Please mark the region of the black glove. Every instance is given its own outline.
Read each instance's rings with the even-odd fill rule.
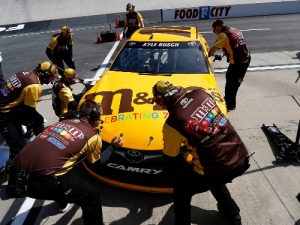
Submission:
[[[14,118],[20,122],[23,125],[31,127],[33,132],[36,136],[41,133],[44,129],[44,119],[42,115],[38,113],[36,109],[32,107],[22,104],[17,107],[15,107],[14,112]]]
[[[215,60],[221,61],[222,60],[222,56],[220,55],[214,55],[214,60],[212,61],[217,61]]]
[[[46,50],[46,54],[50,61],[51,59],[51,62],[53,58],[53,54],[52,51],[48,48]]]

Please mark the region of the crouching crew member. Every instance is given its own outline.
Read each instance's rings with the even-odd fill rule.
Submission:
[[[26,145],[26,139],[23,134],[22,125],[29,126],[33,129],[33,134],[38,135],[44,128],[44,117],[38,113],[36,109],[40,98],[42,94],[42,89],[41,84],[47,84],[53,80],[55,75],[57,75],[57,67],[50,62],[46,61],[37,66],[32,72],[18,72],[9,79],[1,86],[0,99],[0,131],[2,135],[9,147],[10,151],[9,159],[13,160],[20,151]],[[13,194],[15,189],[15,179],[12,172],[8,179],[7,194]]]
[[[232,181],[236,177],[243,174],[249,168],[248,153],[242,141],[220,109],[212,97],[202,89],[198,88],[190,92],[186,92],[185,88],[173,86],[169,81],[158,81],[153,88],[154,101],[164,109],[168,109],[169,115],[163,128],[164,146],[164,152],[167,164],[171,167],[175,174],[174,189],[175,225],[190,225],[191,221],[191,200],[193,195],[210,190],[217,201],[217,205],[219,212],[223,214],[230,220],[230,224],[235,225],[241,225],[240,209],[232,198],[225,184]],[[191,151],[192,160],[187,163],[180,151],[180,145],[187,139],[190,145],[194,147]]]
[[[75,70],[71,68],[69,68],[65,70],[63,75],[61,79],[55,82],[52,89],[52,106],[56,115],[58,116],[60,120],[71,118],[73,118],[75,113],[77,112],[77,107],[80,100],[83,94],[74,95],[72,92],[72,88],[70,86],[73,84],[80,82],[80,80]]]
[[[59,70],[58,70],[60,75],[63,75],[64,69],[64,62],[66,63],[69,68],[71,68],[75,69],[75,62],[73,58],[73,38],[71,34],[70,28],[67,26],[63,26],[61,29],[60,33],[57,33],[52,36],[50,41],[46,49],[46,54],[51,61],[55,64],[56,64]]]
[[[81,207],[83,219],[85,225],[98,225],[103,224],[101,200],[99,190],[93,181],[87,178],[83,171],[77,169],[82,167],[73,168],[87,158],[92,164],[99,160],[104,165],[113,152],[113,147],[119,147],[123,144],[122,137],[114,137],[111,144],[101,153],[102,141],[97,130],[100,123],[100,116],[102,112],[101,105],[89,99],[80,106],[80,118],[65,120],[59,122],[48,127],[35,139],[24,148],[16,159],[16,163],[19,177],[17,185],[19,191],[27,196],[38,199],[49,200],[53,200],[59,203],[60,208],[64,208],[66,203],[75,203]]]

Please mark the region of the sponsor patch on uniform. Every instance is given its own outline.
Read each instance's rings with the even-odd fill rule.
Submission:
[[[1,93],[3,96],[7,96],[8,95],[5,89],[3,88],[1,89]]]
[[[227,121],[225,117],[224,117],[219,121],[218,125],[220,126],[224,126],[224,125],[226,122]]]
[[[51,143],[55,145],[57,147],[62,150],[66,148],[66,146],[56,139],[52,137],[49,137],[47,140]]]

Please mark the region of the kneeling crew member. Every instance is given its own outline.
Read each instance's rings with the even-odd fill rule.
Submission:
[[[103,224],[101,200],[99,191],[95,184],[91,180],[87,179],[79,167],[73,168],[87,158],[91,164],[99,160],[104,165],[113,152],[113,148],[122,146],[123,142],[121,137],[117,137],[113,138],[111,144],[101,153],[102,141],[97,130],[100,123],[100,116],[102,112],[101,105],[89,99],[81,105],[80,110],[81,115],[79,119],[64,120],[50,126],[24,148],[17,159],[16,165],[20,172],[27,174],[28,179],[23,184],[18,186],[23,190],[25,195],[36,199],[53,200],[58,202],[75,203],[81,207],[83,219],[85,225],[98,225]]]
[[[33,133],[37,135],[44,130],[44,117],[38,113],[36,109],[40,98],[42,94],[42,88],[41,84],[47,84],[51,82],[58,73],[55,65],[50,62],[46,61],[37,66],[32,72],[18,72],[9,79],[1,86],[0,99],[0,132],[8,145],[10,150],[9,160],[13,160],[20,151],[26,145],[26,139],[23,134],[22,125],[29,126],[33,129]],[[13,193],[15,189],[15,179],[12,174],[9,174],[7,192]]]
[[[79,102],[82,95],[83,94],[75,95],[73,94],[70,85],[80,82],[80,80],[75,70],[71,68],[69,68],[65,70],[63,75],[61,79],[55,82],[52,89],[52,106],[54,110],[56,115],[58,116],[60,120],[71,118],[73,117],[75,112],[77,111],[77,107]]]

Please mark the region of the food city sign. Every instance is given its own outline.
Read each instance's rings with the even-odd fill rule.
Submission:
[[[220,18],[227,17],[232,7],[233,6],[203,6],[201,7],[183,8],[171,9],[163,10],[163,21],[169,21],[188,20],[196,20],[214,18]]]
[[[286,0],[288,1],[267,2],[259,4],[254,3],[244,4],[209,6],[202,6],[185,8],[169,9],[162,9],[162,22],[166,22],[184,20],[200,20],[204,19],[225,18],[242,17],[249,16],[253,16],[272,15],[276,14],[278,15],[283,14],[300,13],[300,1],[290,0]]]
[[[226,17],[228,14],[231,8],[231,6],[220,6],[212,7],[208,6],[206,7],[193,8],[181,9],[175,9],[174,15],[174,19],[177,20],[183,20],[202,19],[206,19],[216,17]]]

